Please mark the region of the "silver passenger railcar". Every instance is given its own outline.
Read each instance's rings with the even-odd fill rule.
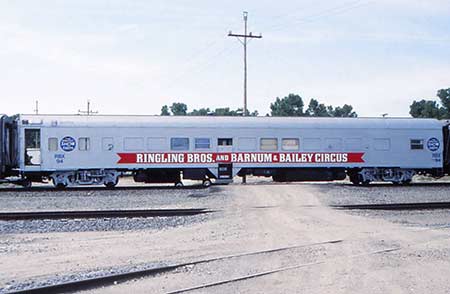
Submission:
[[[276,181],[321,181],[340,180],[348,176],[354,184],[366,184],[373,181],[386,181],[396,183],[409,183],[415,174],[426,174],[439,177],[450,173],[449,142],[449,123],[432,119],[378,118],[311,118],[277,117],[216,117],[116,116],[44,115],[18,115],[10,117],[4,116],[0,119],[0,180],[5,181],[14,181],[25,186],[50,179],[59,187],[81,184],[103,184],[112,188],[124,172],[132,172],[136,182],[163,183],[171,182],[181,186],[181,179],[202,180],[207,187],[212,181],[229,181],[235,176],[251,175],[272,177]]]

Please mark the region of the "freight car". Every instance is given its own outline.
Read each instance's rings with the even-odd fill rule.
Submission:
[[[201,180],[206,187],[213,181],[230,181],[236,176],[250,175],[272,177],[274,181],[323,181],[342,180],[348,176],[354,184],[367,184],[374,181],[392,182],[396,184],[409,183],[414,175],[423,174],[440,177],[450,173],[450,155],[449,122],[429,119],[385,118],[304,118],[282,117],[175,117],[153,116],[91,116],[69,115],[16,115],[11,117],[5,116],[0,117],[0,181],[30,186],[32,182],[41,182],[51,179],[56,187],[76,185],[102,184],[113,188],[124,173],[132,173],[136,182],[181,184],[182,179]]]

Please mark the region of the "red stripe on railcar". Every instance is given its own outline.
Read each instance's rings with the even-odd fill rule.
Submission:
[[[313,153],[309,152],[292,152],[278,153],[256,152],[211,153],[177,153],[173,152],[167,153],[117,153],[119,157],[118,164],[180,164],[235,163],[314,163],[364,163],[364,153],[326,152]]]

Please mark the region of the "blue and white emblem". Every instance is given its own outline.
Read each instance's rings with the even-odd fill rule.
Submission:
[[[440,143],[438,139],[436,138],[430,138],[427,143],[427,148],[431,151],[437,151],[439,148],[440,147]]]
[[[76,145],[76,140],[73,138],[69,136],[65,136],[67,137],[62,138],[60,144],[61,149],[67,152],[73,151],[75,149]]]

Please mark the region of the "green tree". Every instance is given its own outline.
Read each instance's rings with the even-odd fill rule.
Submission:
[[[161,114],[159,115],[164,116],[169,116],[170,114],[169,109],[167,105],[163,105],[165,106],[162,106],[161,110]]]
[[[194,109],[192,112],[188,113],[188,115],[195,116],[204,116],[211,115],[211,111],[210,108],[202,108],[198,109]]]
[[[259,112],[256,110],[252,111],[254,112],[248,113],[250,111],[247,111],[248,115],[250,116],[254,116],[255,117],[259,115]]]
[[[289,95],[281,99],[277,97],[274,103],[271,103],[270,107],[272,116],[300,116],[323,117],[357,117],[357,113],[353,109],[352,105],[345,104],[341,107],[339,106],[335,108],[330,105],[328,106],[322,103],[315,99],[311,99],[305,112],[303,112],[303,102],[302,98],[298,95],[293,94],[289,94]]]
[[[329,108],[323,104],[314,99],[311,99],[307,111],[306,109],[306,113],[308,116],[321,117],[326,117],[331,116],[329,112]]]
[[[170,106],[170,109],[173,115],[178,116],[188,115],[187,114],[187,106],[185,103],[175,102]]]
[[[213,115],[218,116],[235,116],[235,112],[234,112],[228,107],[224,108],[216,108]]]
[[[450,118],[450,88],[446,88],[448,89],[442,89],[437,92],[437,95],[441,101],[442,109],[444,118]]]
[[[278,96],[275,101],[275,102],[270,104],[271,114],[273,116],[305,116],[305,113],[303,111],[304,104],[301,96],[294,94],[289,94],[289,95],[281,99]]]
[[[419,101],[414,100],[410,107],[410,115],[415,118],[427,118],[446,119],[450,118],[450,88],[445,89],[441,89],[437,91],[437,96],[440,100],[440,104],[434,100],[427,100],[423,99]]]
[[[353,107],[351,105],[345,104],[341,107],[339,107],[339,106],[330,111],[330,116],[337,117],[357,117],[357,113],[353,111]]]
[[[440,107],[438,103],[436,101],[426,100],[423,99],[419,101],[413,101],[413,102],[410,106],[410,115],[415,118],[433,118],[440,119],[444,117],[445,116],[445,112],[444,108]]]
[[[191,112],[187,112],[188,106],[184,103],[176,102],[178,103],[174,103],[169,107],[165,104],[161,109],[161,115],[170,115],[169,108],[172,114],[176,116],[181,116],[185,115],[194,116],[242,116],[244,110],[241,108],[234,110],[228,107],[221,108],[217,108],[213,111],[209,108],[205,108],[195,109]],[[247,110],[247,116],[258,116],[258,110],[251,112]]]

